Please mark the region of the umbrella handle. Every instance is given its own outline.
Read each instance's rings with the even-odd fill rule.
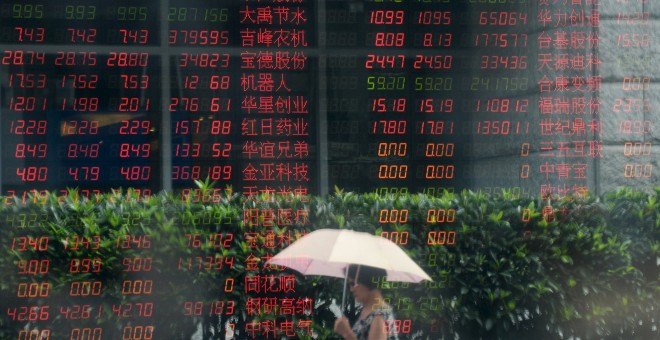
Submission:
[[[349,272],[348,268],[345,269],[344,284],[342,298],[342,304],[341,309],[343,315],[344,312],[344,308],[346,296],[347,282],[347,280]],[[356,283],[359,276],[360,269],[360,265],[357,265],[357,268],[355,273],[355,277]]]
[[[340,309],[341,314],[344,314],[345,301],[346,297],[347,281],[347,275],[345,275],[344,280],[342,297]]]

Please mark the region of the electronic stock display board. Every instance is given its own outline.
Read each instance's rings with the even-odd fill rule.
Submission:
[[[328,194],[336,187],[357,192],[441,194],[445,191],[478,190],[495,193],[504,188],[518,195],[562,196],[604,191],[619,186],[647,187],[658,183],[657,129],[658,109],[655,57],[658,42],[654,19],[660,12],[660,6],[648,0],[366,0],[88,1],[10,0],[0,3],[0,192],[7,201],[27,201],[53,191],[65,198],[70,187],[89,197],[121,187],[132,187],[145,198],[164,190],[195,196],[195,180],[211,179],[221,189],[252,195],[266,193],[305,195]],[[52,310],[49,316],[29,313],[20,317],[30,321],[75,315]],[[77,339],[96,339],[97,333],[75,329],[68,335]],[[17,294],[43,291],[47,287],[24,285]],[[99,263],[76,263],[74,270],[94,270]],[[133,313],[147,314],[152,307],[146,303]],[[193,302],[182,310],[194,314],[196,306]],[[25,262],[23,272],[32,272],[31,262]],[[235,308],[229,302],[217,308]],[[9,313],[19,319],[20,310]],[[138,331],[130,328],[129,339]]]
[[[545,2],[468,0],[464,1],[394,1],[254,2],[223,2],[222,7],[201,2],[187,7],[176,2],[131,4],[20,2],[2,4],[2,43],[2,193],[21,198],[30,193],[75,186],[90,194],[116,187],[133,187],[148,194],[162,190],[190,190],[193,181],[207,178],[247,194],[266,191],[324,194],[335,186],[356,191],[440,193],[444,190],[511,188],[521,193],[566,195],[582,191],[601,191],[613,185],[644,186],[656,179],[652,151],[654,104],[651,66],[654,35],[649,25],[651,6],[645,1],[625,1],[631,12],[617,10],[618,1]]]

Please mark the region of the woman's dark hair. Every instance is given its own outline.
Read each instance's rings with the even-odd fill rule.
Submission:
[[[384,269],[369,266],[350,264],[345,270],[347,273],[347,278],[367,287],[370,291],[371,290],[378,288],[378,283],[382,281],[387,274]]]

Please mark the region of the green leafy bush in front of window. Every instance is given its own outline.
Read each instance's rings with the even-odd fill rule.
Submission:
[[[194,202],[168,192],[141,199],[132,191],[109,193],[85,200],[72,190],[67,197],[48,196],[5,202],[0,211],[2,230],[0,297],[0,338],[17,338],[22,330],[50,329],[51,338],[69,338],[73,329],[102,328],[104,338],[122,338],[127,327],[153,326],[154,338],[189,339],[195,334],[204,339],[223,339],[232,332],[237,339],[249,338],[250,323],[256,320],[278,323],[285,319],[277,310],[261,309],[260,315],[245,314],[248,298],[275,296],[281,298],[309,297],[314,301],[312,310],[289,318],[294,321],[311,320],[312,337],[296,327],[297,338],[330,338],[335,317],[331,305],[341,299],[342,279],[305,276],[289,271],[265,269],[262,261],[282,248],[263,246],[291,234],[293,239],[318,228],[345,228],[377,234],[398,242],[435,280],[414,284],[379,281],[387,302],[395,307],[401,338],[420,339],[650,339],[659,337],[660,283],[660,187],[651,193],[624,189],[597,196],[551,200],[516,196],[509,191],[493,195],[468,191],[432,197],[419,194],[388,196],[337,191],[327,197],[246,197],[228,194]],[[272,294],[245,294],[246,276],[265,275],[275,278],[285,274],[295,276],[295,291]],[[48,296],[21,297],[17,286],[48,282]],[[50,306],[33,320],[15,317],[15,306]],[[197,257],[227,259],[218,270],[194,270]],[[76,282],[101,282],[100,294],[76,294]],[[150,294],[127,294],[126,282],[152,283]],[[29,261],[48,264],[47,273],[19,274]],[[48,238],[48,243],[22,249],[14,240]],[[306,212],[296,219],[284,214],[277,218],[252,211]],[[345,312],[353,321],[359,309],[351,301]],[[126,311],[127,306],[144,308],[147,302],[154,308]],[[201,183],[201,191],[210,190],[209,185]],[[214,247],[205,246],[213,236]],[[216,313],[207,312],[215,302]],[[85,311],[75,309],[85,305]]]

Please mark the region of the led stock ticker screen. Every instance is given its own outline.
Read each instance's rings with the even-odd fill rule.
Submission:
[[[314,5],[304,3],[270,10],[270,6],[253,5],[241,10],[238,3],[217,7],[201,3],[196,8],[172,2],[162,18],[159,3],[122,6],[121,2],[111,5],[27,3],[4,4],[3,42],[16,45],[29,44],[30,48],[5,49],[3,59],[8,81],[6,104],[4,145],[11,148],[3,165],[3,192],[20,196],[35,190],[74,187],[93,193],[116,187],[133,187],[147,195],[164,188],[184,189],[195,181],[208,178],[223,187],[228,184],[252,194],[265,189],[281,192],[308,191],[317,167],[314,153],[316,122],[312,120],[315,102],[313,57],[307,55],[315,34]]]
[[[652,51],[658,42],[652,23],[660,8],[647,0],[607,0],[539,1],[517,0],[350,0],[122,1],[3,1],[0,8],[0,189],[5,204],[37,202],[53,191],[64,200],[72,187],[87,198],[119,188],[132,188],[145,198],[166,189],[193,200],[210,202],[229,191],[249,195],[263,194],[324,195],[338,188],[356,192],[441,194],[446,191],[479,190],[496,194],[505,189],[517,196],[559,197],[608,190],[620,186],[647,187],[658,183],[658,156],[652,147],[657,141],[658,100]],[[148,254],[155,241],[148,235],[125,235],[109,240],[71,235],[63,245],[46,236],[22,236],[2,241],[2,246],[29,256],[7,269],[18,273],[22,281],[9,284],[18,304],[1,306],[0,315],[14,323],[48,323],[60,318],[81,326],[58,330],[70,339],[142,339],[161,338],[167,334],[149,322],[156,306],[148,298],[157,279],[148,274],[157,261]],[[140,256],[123,258],[122,270],[145,277],[116,283],[122,294],[146,298],[112,306],[110,311],[95,307],[107,287],[97,280],[70,281],[63,290],[37,278],[53,270],[53,259],[38,255],[53,247],[97,251],[109,241],[115,249],[141,250]],[[178,317],[229,316],[246,308],[229,299],[208,301],[192,298],[179,306]],[[222,232],[208,234],[186,233],[189,248],[225,248],[238,235]],[[180,257],[174,260],[179,268],[233,268],[232,257]],[[75,274],[96,273],[105,265],[106,259],[90,256],[67,261],[65,271]],[[57,331],[36,327],[14,332],[17,339],[53,339]],[[309,301],[299,297],[277,305],[304,316],[312,307]],[[121,328],[91,326],[89,320],[113,314]],[[383,224],[406,221],[404,212],[391,210],[377,218]],[[217,183],[213,194],[201,193],[194,182],[208,179]],[[432,244],[456,242],[456,233],[434,234]],[[214,288],[224,294],[241,288],[238,282],[224,281]],[[454,211],[440,209],[429,212],[431,220],[451,219]],[[57,295],[81,297],[81,304],[60,306]],[[233,222],[210,214],[209,224],[230,226]],[[38,300],[52,298],[52,308],[32,308]],[[414,320],[398,320],[402,335]],[[293,212],[290,219],[303,222],[305,212]],[[291,281],[281,280],[281,291],[291,288]]]
[[[654,45],[644,1],[624,1],[632,6],[628,13],[615,9],[622,1],[578,1],[567,4],[519,1],[466,0],[462,1],[325,1],[322,8],[315,2],[226,2],[221,6],[198,1],[190,4],[147,2],[139,4],[20,2],[2,4],[2,193],[16,198],[74,186],[88,195],[119,187],[132,187],[147,195],[163,190],[195,191],[194,181],[208,178],[247,195],[261,192],[324,194],[337,187],[360,192],[421,192],[433,195],[467,188],[495,192],[506,188],[525,195],[566,195],[589,191],[598,192],[620,185],[644,186],[656,179],[653,150],[654,99],[649,49]]]

